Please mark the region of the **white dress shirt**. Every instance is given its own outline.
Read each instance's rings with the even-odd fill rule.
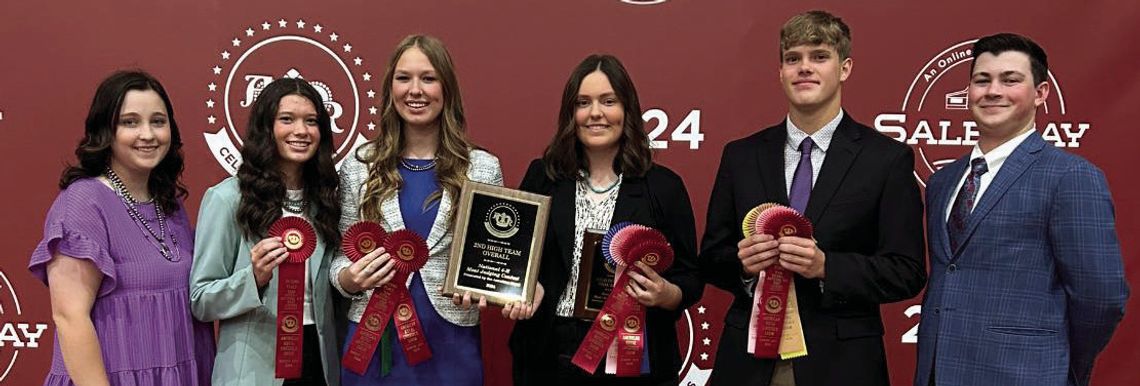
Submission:
[[[979,187],[973,203],[976,206],[981,200],[988,187],[1003,165],[1005,161],[1020,144],[1031,135],[1036,135],[1035,126],[1033,128],[996,147],[987,153],[983,154],[979,146],[975,145],[970,156],[970,161],[979,157],[984,157],[988,171],[981,176]],[[953,209],[957,195],[970,171],[970,167],[967,167],[954,189],[945,211],[944,221],[948,221],[950,213]]]

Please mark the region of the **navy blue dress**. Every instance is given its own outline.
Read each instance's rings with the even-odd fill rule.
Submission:
[[[483,384],[483,372],[479,326],[464,327],[456,325],[441,317],[430,302],[428,294],[420,275],[415,273],[408,289],[412,298],[427,341],[432,352],[432,358],[413,367],[409,366],[399,341],[393,336],[391,350],[392,364],[390,374],[381,377],[380,348],[376,351],[365,375],[361,376],[346,370],[342,370],[342,386],[384,385],[442,385],[479,386]],[[398,194],[401,212],[406,228],[415,232],[426,239],[438,214],[439,204],[438,198],[425,208],[424,203],[428,196],[440,189],[435,169],[415,171],[400,167],[399,172],[405,183]],[[431,161],[406,159],[408,163],[416,167],[427,165]],[[353,336],[357,327],[356,323],[349,322],[348,336]],[[384,333],[394,331],[394,325],[390,321]]]

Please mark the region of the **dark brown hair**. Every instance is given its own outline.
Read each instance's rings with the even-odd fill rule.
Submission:
[[[333,142],[330,117],[318,92],[303,79],[283,78],[272,82],[260,93],[252,107],[241,153],[243,160],[237,174],[241,196],[235,219],[245,237],[256,240],[264,237],[269,227],[282,216],[282,206],[286,193],[286,187],[278,163],[280,157],[274,134],[274,124],[281,99],[289,95],[298,95],[308,100],[315,107],[320,137],[316,153],[301,168],[304,199],[310,209],[314,227],[328,245],[339,245],[339,224],[341,212],[338,187],[339,178],[335,169]]]
[[[558,125],[554,136],[544,152],[543,159],[545,163],[547,176],[553,179],[579,179],[579,170],[588,170],[588,160],[585,156],[583,146],[577,135],[577,127],[575,116],[579,89],[585,77],[598,70],[607,77],[623,109],[624,115],[623,129],[619,141],[619,154],[615,158],[613,167],[615,172],[628,174],[634,176],[643,176],[652,166],[652,153],[649,147],[649,139],[644,130],[644,122],[641,118],[641,108],[636,89],[628,73],[620,61],[612,55],[594,54],[587,57],[572,71],[563,91],[562,103],[558,117]]]
[[[149,74],[140,70],[126,70],[113,73],[101,82],[96,91],[86,118],[84,137],[78,142],[75,152],[78,164],[67,166],[62,173],[59,183],[60,189],[65,189],[77,179],[101,176],[109,167],[112,154],[112,146],[117,131],[119,115],[126,94],[133,90],[143,91],[150,90],[156,92],[164,103],[171,135],[168,153],[150,173],[147,186],[157,205],[167,214],[171,214],[181,206],[180,201],[187,196],[187,191],[180,179],[184,166],[181,138],[171,101],[161,83]]]
[[[1007,51],[1020,52],[1028,55],[1034,87],[1048,80],[1048,67],[1047,56],[1043,48],[1027,37],[1011,33],[1001,33],[984,37],[975,42],[972,49],[972,58],[970,72],[972,76],[977,57],[985,53],[990,53],[995,56]]]

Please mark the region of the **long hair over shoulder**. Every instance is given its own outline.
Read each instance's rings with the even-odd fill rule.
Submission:
[[[382,100],[381,133],[369,142],[359,148],[355,156],[368,167],[368,177],[365,182],[360,206],[359,218],[377,221],[382,219],[381,203],[396,194],[403,184],[397,166],[406,145],[403,134],[404,123],[394,104],[402,102],[393,100],[392,84],[397,62],[406,51],[413,48],[420,50],[429,60],[441,82],[443,94],[443,108],[438,118],[440,127],[439,144],[436,154],[436,174],[443,192],[432,193],[424,204],[440,199],[444,191],[451,197],[458,197],[470,165],[469,152],[477,147],[471,143],[466,134],[466,122],[457,78],[451,58],[443,43],[434,37],[423,35],[412,35],[403,39],[392,54],[382,82]],[[451,217],[457,207],[452,207],[451,213],[439,214]]]
[[[241,153],[243,160],[237,172],[241,197],[236,214],[236,221],[244,236],[253,240],[263,238],[269,227],[282,216],[282,206],[286,196],[286,189],[283,173],[278,165],[280,158],[274,133],[274,125],[280,101],[288,95],[296,95],[307,99],[315,107],[320,137],[315,155],[302,165],[303,194],[314,227],[328,245],[339,245],[339,224],[341,212],[339,196],[339,178],[335,169],[333,142],[330,117],[318,92],[303,79],[283,78],[271,83],[259,94],[252,107]]]

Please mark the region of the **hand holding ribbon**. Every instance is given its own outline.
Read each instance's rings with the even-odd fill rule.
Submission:
[[[753,254],[752,268],[765,267],[758,274],[758,281],[754,289],[747,350],[757,358],[779,358],[788,359],[806,355],[806,348],[800,323],[795,293],[794,277],[787,268],[787,263],[800,271],[814,273],[823,269],[821,252],[818,260],[800,255],[811,250],[799,244],[797,239],[810,239],[812,232],[812,224],[796,210],[782,205],[767,203],[754,208],[746,215],[742,228],[746,241],[750,239],[759,241],[748,247],[765,250]],[[780,265],[773,264],[775,255],[779,256]],[[814,249],[814,240],[810,245]],[[740,254],[746,253],[742,248]]]
[[[645,308],[639,301],[635,292],[620,290],[611,292],[589,331],[572,359],[572,363],[591,374],[608,350],[612,359],[608,364],[618,376],[636,376],[640,374],[645,344]],[[646,274],[640,276],[646,280],[649,271],[662,272],[673,263],[673,250],[660,232],[644,226],[623,223],[614,226],[603,240],[603,253],[608,260],[618,266],[615,288],[625,288],[630,285],[633,270],[632,266],[636,266]]]
[[[278,267],[279,276],[277,290],[277,317],[275,361],[275,377],[286,379],[298,378],[302,375],[303,325],[303,310],[306,279],[305,274],[305,262],[315,249],[317,242],[315,231],[311,224],[303,218],[290,216],[281,218],[272,224],[268,230],[269,237],[279,239],[287,251],[285,260]]]
[[[405,283],[410,275],[420,269],[427,262],[428,250],[425,240],[410,230],[401,230],[385,235],[380,234],[379,225],[361,225],[357,223],[344,236],[345,241],[342,246],[346,255],[355,265],[373,255],[385,254],[392,254],[369,278],[379,275],[391,277],[387,280],[376,280],[378,287],[374,289],[342,361],[345,368],[358,374],[364,374],[390,319],[395,318],[397,337],[402,345],[411,366],[430,359],[431,354]],[[373,261],[365,264],[363,270],[368,270],[377,266],[380,256]],[[379,273],[390,265],[391,273]],[[369,246],[376,249],[365,252]]]

